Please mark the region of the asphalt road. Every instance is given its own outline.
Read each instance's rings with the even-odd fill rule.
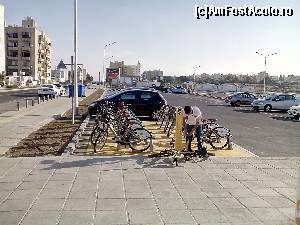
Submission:
[[[5,112],[7,111],[11,111],[16,110],[16,102],[19,101],[22,108],[25,104],[25,98],[36,98],[37,96],[37,89],[21,90],[3,90],[3,88],[0,92],[0,114]]]
[[[189,95],[163,94],[170,105],[183,106],[187,105],[198,106],[202,112],[204,118],[217,118],[219,123],[220,124],[230,129],[233,136],[233,142],[239,145],[259,156],[280,157],[300,156],[300,121],[298,121],[288,117],[287,113],[277,112],[266,113],[262,112],[258,113],[253,111],[250,107],[229,107],[224,101],[210,98]]]

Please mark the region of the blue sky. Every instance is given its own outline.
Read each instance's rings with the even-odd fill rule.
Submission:
[[[193,73],[193,66],[198,65],[202,67],[195,72],[220,73],[256,73],[263,70],[264,58],[254,53],[258,51],[264,53],[279,52],[269,60],[267,69],[272,75],[285,74],[300,74],[299,60],[300,56],[300,0],[216,0],[212,1],[180,0],[78,0],[78,57],[79,63],[83,63],[93,76],[97,77],[98,71],[102,71],[103,47],[106,43],[117,41],[118,43],[107,50],[107,56],[113,55],[116,60],[124,60],[126,64],[136,64],[139,59],[142,64],[142,70],[157,69],[163,70],[165,75],[187,75]],[[73,51],[73,0],[0,0],[0,4],[5,5],[6,24],[21,24],[21,20],[26,16],[32,16],[43,30],[50,35],[53,43],[53,64],[57,64],[60,59],[68,62]],[[214,17],[209,20],[195,20],[194,11],[195,4],[199,5],[210,4],[217,6],[231,5],[236,6],[250,5],[261,6],[291,6],[294,10],[294,17]]]

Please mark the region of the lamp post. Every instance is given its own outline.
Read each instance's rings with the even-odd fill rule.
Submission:
[[[262,53],[258,52],[255,53],[264,57],[264,60],[265,72],[267,72],[267,68],[266,70],[267,64],[267,58],[274,55],[277,55],[277,53],[275,53],[264,55]],[[264,78],[264,95],[266,92],[266,84],[265,75]]]
[[[77,115],[78,115],[78,83],[77,66],[77,0],[74,0],[74,78],[73,82],[74,92],[74,107],[75,111],[74,114]]]
[[[196,83],[196,79],[195,75],[197,67],[198,68],[200,68],[200,65],[197,65],[193,67],[194,71],[193,76],[193,91],[194,93]]]
[[[103,77],[104,80],[106,76],[105,68],[106,54],[106,48],[117,43],[118,42],[113,41],[115,42],[112,42],[108,44],[107,43],[104,47],[103,54],[103,69],[102,71]]]

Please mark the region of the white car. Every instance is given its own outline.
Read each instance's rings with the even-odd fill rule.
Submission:
[[[252,104],[251,104],[254,110],[263,110],[269,112],[272,110],[280,110],[285,111],[289,110],[290,107],[300,104],[300,99],[298,99],[292,94],[274,94],[264,98],[258,99],[252,102]]]
[[[289,107],[291,108],[287,111],[289,115],[294,116],[294,118],[299,119],[300,117],[300,105],[295,106]]]
[[[181,87],[177,87],[175,88],[171,88],[171,93],[178,94],[188,94],[188,93],[187,89]]]
[[[60,95],[60,90],[56,85],[50,84],[45,84],[44,86],[43,84],[41,88],[49,88],[53,90],[54,90],[54,91],[56,95]]]
[[[59,90],[58,93],[60,95],[66,95],[66,90],[63,85],[59,84],[54,84],[57,88]]]

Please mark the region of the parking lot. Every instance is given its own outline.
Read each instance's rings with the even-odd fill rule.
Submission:
[[[198,106],[202,112],[205,118],[214,118],[218,119],[219,123],[230,129],[233,136],[233,141],[250,151],[259,156],[299,156],[299,145],[300,135],[299,130],[300,122],[297,120],[289,117],[288,114],[278,111],[273,111],[269,113],[253,111],[251,107],[247,106],[237,107],[231,107],[222,100],[200,96],[188,95],[183,95],[164,93],[163,95],[170,105],[175,105],[179,106],[192,105]]]

